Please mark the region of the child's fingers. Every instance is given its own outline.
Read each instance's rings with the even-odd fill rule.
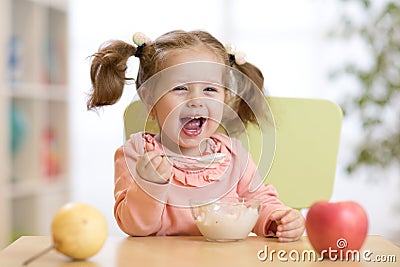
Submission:
[[[138,160],[136,168],[137,170],[141,176],[145,176],[151,169],[155,169],[156,166],[158,166],[157,161],[154,160],[159,156],[157,152],[155,151],[149,151],[151,152],[147,152],[141,156]],[[160,162],[161,161],[161,157],[159,157]]]
[[[155,151],[151,151],[149,152],[144,153],[141,157],[142,162],[143,162],[145,167],[148,167],[149,163],[151,165],[154,165],[156,162],[153,161],[159,156],[159,153]],[[155,165],[158,166],[158,165],[159,164]],[[161,156],[160,159],[161,161]]]
[[[288,210],[277,210],[272,212],[269,219],[273,221],[280,221],[288,212]]]
[[[294,221],[298,219],[304,219],[302,215],[298,210],[293,209],[288,211],[281,219],[281,223],[283,224],[287,224]]]
[[[304,218],[301,214],[301,213],[295,210],[294,210],[289,214],[288,214],[281,220],[282,224],[277,227],[277,230],[276,235],[279,239],[280,241],[284,242],[288,242],[297,240],[301,237],[304,232]],[[286,217],[291,218],[289,219],[295,218],[287,223],[288,219]],[[283,223],[284,219],[286,219],[286,223]],[[294,217],[292,216],[295,215]]]
[[[162,161],[162,157],[159,155],[155,155],[149,162],[147,168],[156,169],[158,168]]]
[[[276,234],[276,235],[279,239],[279,241],[285,242],[289,242],[297,240],[301,237],[304,231],[305,230],[301,227],[293,229],[286,231],[278,231]]]
[[[142,157],[139,157],[136,165],[136,170],[138,175],[145,180],[157,183],[163,184],[167,182],[172,175],[172,167],[168,161],[163,157],[162,157],[158,151],[154,150],[143,153]]]
[[[148,151],[153,151],[154,149],[154,145],[150,143],[146,143],[145,146],[145,150]]]
[[[297,240],[300,238],[304,231],[304,218],[298,210],[291,209],[289,210],[279,210],[275,211],[271,214],[270,219],[277,222],[277,230],[276,235],[279,239],[279,241],[284,242],[289,242]]]
[[[157,169],[157,171],[160,175],[161,176],[166,180],[171,177],[172,173],[172,166],[168,160],[164,157],[162,157],[162,159]]]
[[[277,231],[287,231],[293,229],[299,228],[303,226],[304,225],[303,221],[299,218],[296,219],[285,223],[281,220],[281,224],[277,226]]]

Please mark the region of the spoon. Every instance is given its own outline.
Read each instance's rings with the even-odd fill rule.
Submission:
[[[193,160],[199,163],[207,164],[214,163],[220,163],[225,159],[226,155],[227,154],[221,153],[215,153],[211,154],[208,154],[203,156],[197,157],[188,156],[182,155],[163,154],[162,156],[165,156],[169,158],[177,158]]]

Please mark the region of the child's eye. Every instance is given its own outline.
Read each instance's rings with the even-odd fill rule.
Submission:
[[[217,92],[217,89],[210,87],[208,87],[204,89],[204,91],[209,92]]]
[[[172,89],[174,91],[180,91],[189,90],[185,87],[183,86],[179,86]]]

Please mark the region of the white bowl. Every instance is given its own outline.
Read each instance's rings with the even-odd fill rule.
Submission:
[[[191,200],[191,210],[196,224],[199,230],[206,239],[210,241],[218,241],[222,242],[229,241],[235,241],[245,239],[249,234],[253,228],[259,216],[260,206],[263,200],[255,199],[238,198],[232,197],[229,197],[218,200],[201,201]]]

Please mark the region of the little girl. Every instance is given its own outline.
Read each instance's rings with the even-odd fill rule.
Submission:
[[[241,54],[235,54],[207,32],[201,31],[171,31],[152,41],[142,34],[134,34],[135,46],[121,41],[111,41],[102,46],[93,57],[91,71],[93,90],[88,101],[88,109],[114,104],[121,96],[125,83],[132,79],[125,76],[127,60],[132,56],[137,57],[140,61],[136,84],[139,95],[148,108],[150,116],[155,118],[160,129],[160,133],[139,132],[131,135],[129,140],[115,152],[115,200],[114,213],[117,223],[124,232],[133,236],[164,235],[200,235],[188,206],[188,201],[193,198],[238,197],[255,198],[263,200],[259,218],[253,230],[255,234],[262,236],[276,236],[281,241],[294,241],[300,238],[304,231],[304,219],[299,211],[285,206],[279,201],[277,193],[272,185],[261,183],[253,190],[251,184],[260,178],[257,168],[250,155],[238,140],[217,131],[228,110],[233,111],[244,125],[250,122],[257,122],[257,101],[262,101],[263,76],[259,69],[244,60]],[[226,155],[222,162],[207,164],[195,169],[189,168],[192,164],[180,165],[169,158],[168,154],[181,154],[194,157],[214,153],[220,153]],[[227,90],[239,81],[238,77],[251,82],[246,84],[242,82],[233,93]],[[249,91],[247,84],[253,84],[257,91]]]

